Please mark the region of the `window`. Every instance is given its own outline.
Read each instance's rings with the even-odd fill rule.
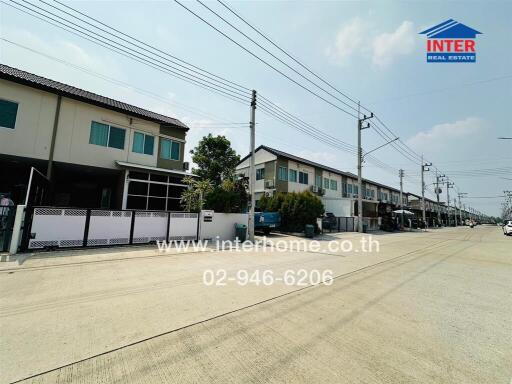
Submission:
[[[324,178],[324,187],[325,189],[329,189],[329,180],[328,178]]]
[[[357,185],[353,185],[353,193],[357,195],[358,195],[359,191],[358,193],[358,187]]]
[[[295,170],[291,170],[290,168],[289,173],[289,181],[292,182],[297,182],[297,171]]]
[[[160,157],[164,159],[171,160],[180,160],[180,143],[169,139],[161,138],[160,141]]]
[[[330,189],[336,191],[337,191],[337,182],[336,180],[332,180],[331,178],[330,183]]]
[[[282,181],[288,181],[288,171],[287,167],[279,167],[278,172],[278,179]]]
[[[134,136],[132,150],[133,152],[138,153],[149,155],[153,155],[154,145],[154,136],[149,135],[138,132],[134,132]]]
[[[91,124],[91,127],[89,143],[91,144],[114,148],[119,149],[124,149],[125,135],[125,129],[115,127],[93,121]]]
[[[322,177],[321,175],[317,175],[315,178],[315,185],[320,188],[322,187]]]
[[[308,185],[308,173],[304,172],[299,172],[299,183]]]
[[[6,128],[13,129],[15,128],[16,118],[17,116],[18,104],[16,103],[4,100],[0,100],[0,127]]]
[[[258,168],[260,169],[256,169],[256,180],[261,180],[265,178],[265,168]]]
[[[347,184],[347,192],[348,194],[352,194],[353,192],[353,188],[352,184]]]

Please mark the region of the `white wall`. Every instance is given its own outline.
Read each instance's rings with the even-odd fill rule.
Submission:
[[[278,156],[276,156],[264,149],[261,149],[255,153],[255,169],[265,168],[265,163],[276,160]],[[249,177],[250,156],[246,159],[236,167],[237,173],[245,174],[243,176]],[[265,176],[265,178],[260,180],[255,180],[255,192],[260,192],[260,193],[265,191],[264,182],[269,177]]]
[[[330,181],[329,184],[329,189],[325,188],[324,185],[322,183],[322,187],[326,189],[325,190],[325,194],[324,197],[329,198],[340,198],[342,195],[342,176],[334,173],[323,171],[322,174],[323,177],[322,182],[323,183],[323,179],[326,178],[334,180],[337,182],[337,190],[335,191],[330,189]]]
[[[130,117],[126,115],[70,99],[63,98],[61,108],[54,158],[57,161],[95,166],[106,168],[116,168],[115,161],[124,161],[144,165],[157,167],[159,124],[148,122],[140,119],[132,118],[130,123]],[[126,129],[124,149],[109,148],[89,143],[91,124],[92,120],[106,124]],[[145,155],[132,152],[133,137],[135,130],[155,136],[155,141],[153,155]]]
[[[344,217],[348,217],[352,216],[352,203],[353,199],[345,198],[329,198],[324,196],[321,199],[324,206],[326,212],[332,212],[335,216]]]
[[[315,181],[315,171],[314,167],[290,160],[288,162],[288,172],[291,170],[297,170],[297,182],[292,182],[288,181],[288,192],[301,192],[305,190],[310,190],[310,186],[314,185]],[[308,184],[299,184],[299,171],[308,173]]]
[[[212,222],[204,222],[204,213],[201,211],[200,218],[200,239],[211,239],[211,241],[216,242],[218,236],[219,240],[235,240],[235,223],[248,225],[248,214],[236,213],[222,213],[214,212]],[[215,243],[209,243],[215,246]]]
[[[157,167],[159,124],[136,118],[104,108],[63,97],[61,104],[59,122],[55,146],[54,161],[65,162],[107,168],[117,168],[115,161],[122,161]],[[0,128],[0,153],[39,159],[48,160],[57,101],[57,95],[5,80],[0,80],[0,98],[18,103],[18,111],[15,129]],[[95,121],[125,129],[125,139],[124,150],[89,144],[91,121]],[[155,136],[154,149],[153,155],[140,154],[132,152],[133,137],[135,131],[149,134]]]
[[[265,178],[259,180],[255,180],[255,192],[259,192],[261,193],[265,191],[264,185],[264,181],[268,179],[265,175]],[[237,166],[237,172],[238,174],[242,174],[246,177],[249,177],[249,167],[243,168],[238,168]],[[265,168],[265,164],[257,164],[259,165],[255,165],[255,170]]]
[[[5,80],[0,80],[0,98],[6,100],[18,103],[18,111],[15,125],[15,129],[0,128],[0,153],[18,156],[29,157],[39,159],[48,159],[55,112],[56,108],[57,96],[46,92],[40,91]]]
[[[264,149],[261,149],[255,152],[255,165],[262,164],[266,162],[272,161],[278,159],[276,158],[278,157]],[[250,166],[250,157],[248,157],[236,167],[237,170],[241,170]]]

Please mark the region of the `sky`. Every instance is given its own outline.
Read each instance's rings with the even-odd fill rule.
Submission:
[[[503,195],[503,190],[512,190],[512,140],[497,140],[501,136],[512,137],[512,127],[508,113],[512,105],[511,1],[436,2],[248,1],[226,3],[290,53],[345,94],[375,112],[402,142],[434,164],[426,174],[427,197],[435,199],[432,183],[435,179],[435,166],[456,184],[450,191],[451,199],[460,191],[468,194],[461,202],[491,216],[501,213],[502,198],[479,198]],[[207,133],[226,135],[239,155],[244,156],[249,152],[249,130],[246,125],[250,115],[249,105],[237,103],[120,55],[0,3],[0,61],[5,64],[177,118],[191,126],[187,138],[187,153]],[[357,123],[355,119],[314,96],[273,70],[197,19],[174,1],[74,1],[65,3],[78,10],[177,57],[251,89],[320,130],[354,146],[357,142]],[[356,156],[324,144],[265,114],[260,108],[256,110],[256,145],[264,144],[342,170],[356,173]],[[476,38],[477,63],[443,64],[426,62],[426,38],[418,32],[452,18],[483,33]],[[420,167],[388,145],[372,154],[391,168],[383,169],[371,163],[364,163],[363,177],[395,187],[399,186],[398,168],[405,169],[404,190],[421,194]],[[276,67],[309,87],[314,88],[236,32],[196,2],[189,1],[184,4]],[[238,20],[216,1],[205,3],[275,54],[280,53]],[[373,128],[362,131],[363,150],[369,151],[385,143]],[[38,6],[50,9],[45,3],[29,0]],[[446,191],[444,187],[441,200],[446,201]]]

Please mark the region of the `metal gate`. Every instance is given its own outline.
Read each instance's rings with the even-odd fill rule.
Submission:
[[[199,217],[198,213],[179,212],[118,210],[86,209],[47,207],[33,207],[28,234],[29,238],[25,249],[107,246],[129,244],[141,244],[166,240],[198,240],[198,223]]]
[[[0,251],[4,252],[9,250],[10,242],[12,235],[14,224],[14,220],[15,216],[16,208],[15,206],[0,206]]]
[[[337,221],[338,231],[341,232],[353,232],[355,231],[354,224],[354,217],[337,217]]]

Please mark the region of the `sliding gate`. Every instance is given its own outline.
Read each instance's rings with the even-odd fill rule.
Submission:
[[[150,211],[87,209],[44,207],[34,207],[33,210],[28,242],[24,245],[26,249],[35,249],[97,246],[132,244],[140,244],[166,240],[198,240],[198,222],[199,218],[197,213]]]

